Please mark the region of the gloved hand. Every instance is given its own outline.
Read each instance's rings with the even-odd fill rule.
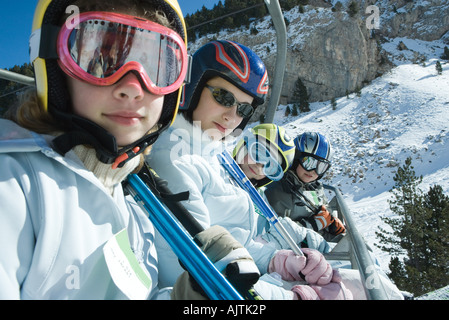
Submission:
[[[353,296],[351,292],[346,288],[342,282],[331,282],[328,284],[323,286],[311,285],[298,285],[294,286],[291,290],[295,293],[295,298],[299,300],[352,300]]]
[[[310,284],[326,285],[333,279],[334,273],[333,269],[320,252],[316,250],[307,248],[302,248],[304,256],[295,255],[292,250],[279,250],[270,261],[269,268],[269,273],[276,272],[281,275],[282,279],[288,281],[300,281],[305,280]]]
[[[329,233],[333,235],[337,235],[345,232],[346,230],[341,220],[336,217],[335,216],[334,221],[328,228]]]
[[[208,299],[202,290],[189,273],[185,270],[178,278],[172,290],[171,295],[171,300],[206,300]]]
[[[297,285],[293,287],[292,287],[291,291],[295,292],[294,299],[295,300],[320,300],[320,299],[318,295],[314,289],[310,286],[306,285]]]
[[[258,269],[254,261],[247,250],[224,228],[220,226],[213,226],[195,236],[195,239],[199,241],[202,245],[200,246],[207,256],[226,277],[237,290],[241,292],[246,292],[258,281],[260,274]]]
[[[294,286],[291,290],[295,293],[295,298],[299,300],[352,300],[353,298],[352,292],[346,288],[338,271],[339,270],[334,270],[332,278],[330,283],[323,285],[298,285]]]
[[[319,231],[325,228],[328,228],[330,234],[335,235],[345,232],[345,228],[342,222],[337,217],[333,217],[329,212],[324,205],[322,205],[320,211],[316,214],[313,217],[314,221],[316,225],[316,230],[314,231]]]
[[[353,296],[351,292],[344,286],[343,282],[331,282],[328,284],[323,286],[311,285],[311,287],[317,294],[320,300],[353,300]]]
[[[223,273],[228,280],[239,292],[244,293],[248,291],[258,280],[260,276],[258,269],[248,251],[237,241],[233,237],[227,230],[220,226],[213,226],[195,235],[195,239],[205,254],[215,265],[219,271]],[[184,273],[178,279],[173,289],[172,294],[172,299],[194,299],[198,298],[198,293],[202,291],[199,286],[188,274]],[[184,289],[182,286],[186,286]]]
[[[318,229],[314,231],[319,231],[327,227],[331,224],[332,224],[334,220],[333,217],[329,212],[324,205],[322,205],[318,213],[314,215],[313,215],[317,228]]]

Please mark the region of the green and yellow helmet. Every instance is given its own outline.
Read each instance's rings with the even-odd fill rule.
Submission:
[[[272,151],[276,150],[278,154],[273,157],[281,160],[279,163],[282,169],[282,175],[291,167],[295,153],[295,146],[292,138],[288,135],[283,127],[268,123],[264,124],[260,124],[250,129],[250,134],[254,135],[254,139],[248,138],[245,134],[239,141],[233,151],[233,155],[234,159],[240,158],[242,156],[247,153],[248,147],[247,145],[257,141],[268,148],[266,150]],[[267,185],[273,181],[270,178],[266,177],[265,178],[257,181],[252,181],[253,185],[258,188]],[[243,155],[242,152],[246,152]]]
[[[56,42],[62,19],[71,14],[76,6],[77,0],[39,0],[35,10],[30,39],[30,60],[34,67],[35,78],[38,102],[42,108],[62,123],[69,133],[56,138],[54,146],[59,153],[64,154],[77,144],[86,144],[91,145],[96,149],[99,160],[105,163],[111,163],[116,162],[119,156],[126,154],[125,159],[136,154],[131,150],[142,149],[154,142],[159,134],[173,122],[177,112],[182,91],[182,87],[171,93],[165,95],[163,110],[159,122],[159,130],[147,134],[131,145],[125,146],[119,150],[112,135],[102,128],[87,119],[74,115],[71,110],[70,98],[66,84],[65,75],[58,65],[58,56],[56,48]],[[138,7],[147,6],[164,13],[172,24],[172,29],[180,35],[187,48],[187,36],[184,18],[177,0],[136,0],[124,2],[125,5],[133,3]],[[103,2],[91,1],[99,5],[103,7]],[[97,10],[100,11],[113,11],[112,7],[111,10]]]

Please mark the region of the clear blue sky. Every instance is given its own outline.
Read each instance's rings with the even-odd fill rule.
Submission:
[[[0,32],[0,68],[11,68],[15,65],[21,65],[26,62],[29,62],[28,45],[28,41],[31,30],[33,15],[37,0],[18,0],[14,1],[8,0],[0,0],[0,19],[1,23]],[[184,15],[193,13],[202,8],[203,5],[210,9],[220,0],[178,0]]]

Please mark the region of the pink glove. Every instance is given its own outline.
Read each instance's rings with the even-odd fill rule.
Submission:
[[[351,292],[346,288],[342,282],[332,282],[328,284],[323,286],[310,285],[310,287],[315,291],[318,296],[320,300],[353,300],[353,296]]]
[[[317,294],[313,288],[307,285],[297,285],[291,288],[291,290],[295,293],[293,300],[320,300],[319,296]]]
[[[304,285],[298,285],[294,286],[291,290],[295,293],[294,300],[352,300],[353,298],[352,293],[348,290],[345,287],[342,282],[338,283],[332,282],[328,284],[323,286],[310,285],[312,286]]]
[[[306,248],[302,250],[305,256],[297,256],[290,250],[281,250],[277,252],[270,262],[269,269],[269,273],[276,272],[281,275],[282,279],[289,281],[299,281],[306,280],[308,283],[313,284],[323,285],[327,284],[333,280],[334,273],[332,268],[321,253],[316,250]],[[336,274],[336,282],[340,278],[338,274]],[[300,274],[305,275],[301,278]]]

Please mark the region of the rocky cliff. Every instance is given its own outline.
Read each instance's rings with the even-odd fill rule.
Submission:
[[[339,1],[311,1],[311,5],[305,6],[302,13],[298,7],[283,13],[286,19],[288,46],[286,67],[280,104],[291,103],[295,80],[299,77],[307,87],[310,101],[325,101],[354,91],[390,69],[392,65],[380,46],[384,38],[405,37],[430,41],[449,36],[449,5],[447,0],[412,1],[401,0],[365,1],[357,1],[358,9],[351,17],[347,9],[350,1],[341,0],[341,6],[335,4]],[[228,39],[242,43],[250,47],[260,55],[268,67],[270,77],[273,72],[276,56],[276,36],[269,15],[263,19],[251,23],[250,29],[228,30],[199,39],[196,43],[189,45],[192,52],[208,41],[215,39]],[[373,4],[379,9],[378,28],[374,29],[367,24],[367,20],[373,18],[371,11],[365,13],[367,7]]]

